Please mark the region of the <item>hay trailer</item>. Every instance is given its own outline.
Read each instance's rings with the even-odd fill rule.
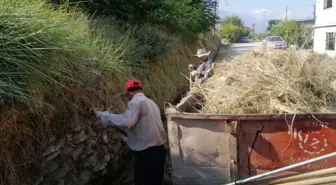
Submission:
[[[236,115],[214,114],[191,113],[190,96],[189,100],[185,100],[176,106],[166,105],[165,110],[165,114],[167,118],[170,151],[172,162],[172,179],[174,185],[214,185],[223,184],[258,175],[274,170],[319,157],[336,151],[336,114],[318,114],[258,115]],[[336,157],[323,160],[293,169],[286,169],[281,175],[294,174],[311,171],[336,167]]]

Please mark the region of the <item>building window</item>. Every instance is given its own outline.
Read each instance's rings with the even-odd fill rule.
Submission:
[[[324,0],[324,8],[326,9],[327,8],[331,8],[332,6],[332,0]]]
[[[335,47],[336,33],[334,32],[327,32],[326,35],[326,50],[333,51],[335,51]]]

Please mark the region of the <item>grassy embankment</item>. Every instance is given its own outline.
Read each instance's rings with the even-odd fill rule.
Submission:
[[[79,12],[55,8],[38,0],[21,1],[17,0],[1,0],[0,5],[0,59],[1,63],[0,72],[0,113],[1,117],[0,132],[0,184],[22,184],[24,173],[32,167],[37,161],[41,151],[47,147],[49,139],[53,137],[58,138],[70,127],[85,123],[88,108],[92,106],[107,105],[113,110],[118,111],[123,109],[126,101],[123,95],[123,85],[126,80],[133,77],[141,79],[144,84],[146,93],[160,105],[167,101],[172,101],[188,87],[188,82],[180,73],[187,73],[186,65],[191,62],[196,62],[191,55],[199,45],[195,42],[186,43],[179,34],[173,35],[152,26],[131,27],[122,32],[112,21],[94,21],[84,14]]]

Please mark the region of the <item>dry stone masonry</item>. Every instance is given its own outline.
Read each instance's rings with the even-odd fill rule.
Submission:
[[[49,146],[38,161],[40,164],[40,174],[35,179],[35,185],[81,185],[88,184],[93,179],[105,175],[107,172],[106,167],[108,163],[112,164],[117,167],[120,166],[120,159],[127,147],[123,147],[124,142],[121,138],[121,135],[112,128],[106,128],[92,124],[88,124],[84,126],[78,126],[65,135],[65,137],[57,140],[55,138],[51,138]]]

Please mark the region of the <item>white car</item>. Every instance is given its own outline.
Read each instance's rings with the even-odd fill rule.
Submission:
[[[283,37],[277,36],[269,36],[264,39],[262,44],[264,48],[275,49],[284,49],[288,48],[288,44],[281,38]]]

